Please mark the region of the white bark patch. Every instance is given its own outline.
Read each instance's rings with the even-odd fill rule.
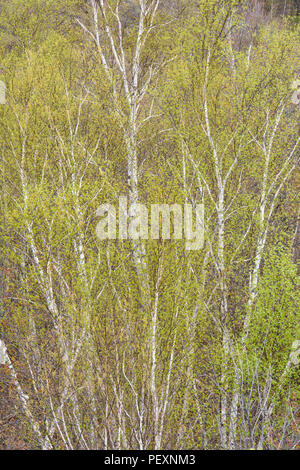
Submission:
[[[291,99],[291,103],[295,105],[299,105],[300,103],[300,88],[296,90],[295,90],[293,94]]]
[[[2,81],[0,81],[0,104],[6,104],[6,87],[4,82]]]
[[[292,351],[290,355],[290,359],[291,361],[294,365],[298,365],[300,362],[300,341],[298,340],[296,340],[292,345]]]
[[[298,80],[300,79],[296,80],[292,83],[291,88],[293,90],[295,90],[300,89],[300,80]]]
[[[0,365],[3,365],[7,363],[7,353],[5,344],[1,339],[0,342]]]

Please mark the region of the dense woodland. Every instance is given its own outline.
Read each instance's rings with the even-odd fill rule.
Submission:
[[[0,104],[0,449],[299,449],[299,297],[297,267],[299,255],[299,218],[300,52],[299,1],[219,0],[0,0],[0,78],[6,85],[6,104]],[[96,233],[98,206],[106,202],[118,206],[119,196],[127,196],[130,204],[205,204],[204,245],[200,250],[186,251],[184,240],[98,240]]]

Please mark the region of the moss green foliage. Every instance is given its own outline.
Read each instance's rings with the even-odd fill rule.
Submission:
[[[108,1],[107,18],[98,9],[98,29],[101,46],[97,47],[91,6],[85,1],[11,0],[0,3],[0,76],[7,88],[7,105],[0,105],[0,237],[1,307],[0,330],[21,389],[28,398],[23,403],[8,365],[0,366],[7,378],[5,394],[11,389],[21,422],[19,433],[26,447],[64,449],[196,449],[297,448],[297,392],[299,385],[299,367],[291,354],[293,345],[299,338],[299,304],[297,266],[299,235],[297,224],[297,162],[299,158],[299,108],[291,103],[291,84],[299,78],[299,26],[281,18],[266,22],[248,35],[245,2],[212,0],[199,2],[171,1],[157,8],[154,26],[144,35],[139,58],[138,92],[143,94],[134,123],[130,96],[115,59],[106,28],[108,24],[131,85],[140,11],[139,1]],[[136,151],[138,166],[138,199],[150,209],[150,203],[205,203],[205,244],[202,250],[187,252],[184,240],[149,240],[139,246],[128,240],[99,241],[96,236],[98,205],[108,202],[118,207],[119,197],[130,195],[129,153]],[[108,59],[106,69],[101,61],[102,51]],[[143,27],[151,25],[151,15],[147,15]],[[141,270],[137,262],[137,253],[141,254]]]

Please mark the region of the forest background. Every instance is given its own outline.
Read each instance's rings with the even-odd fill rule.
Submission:
[[[299,230],[298,226],[300,74],[299,1],[177,0],[1,0],[0,5],[0,79],[6,84],[6,104],[0,106],[0,449],[296,449],[299,445],[299,302],[297,264],[299,257]],[[202,250],[186,252],[184,240],[97,240],[97,206],[106,203],[118,205],[119,196],[127,196],[130,203],[205,204],[205,242]]]

